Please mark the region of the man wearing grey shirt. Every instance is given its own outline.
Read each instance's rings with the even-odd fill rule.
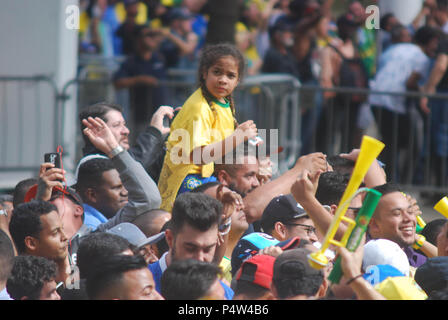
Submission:
[[[64,228],[70,241],[69,253],[72,258],[72,262],[76,263],[76,252],[80,237],[89,233],[94,230],[104,231],[122,222],[131,222],[140,214],[160,207],[161,199],[159,191],[156,184],[143,168],[141,164],[132,158],[126,150],[120,146],[108,126],[99,118],[87,118],[85,124],[84,133],[96,148],[108,156],[108,159],[102,155],[100,161],[110,162],[110,172],[117,178],[120,197],[114,202],[122,205],[110,205],[105,199],[98,196],[101,185],[92,188],[87,186],[87,181],[93,180],[91,175],[84,179],[80,176],[76,185],[76,192],[70,188],[64,188],[61,182],[63,178],[63,170],[56,168],[51,164],[43,164],[41,168],[40,181],[37,193],[38,198],[44,200],[51,200],[57,206],[64,223]],[[102,212],[97,209],[103,209],[109,212]],[[90,159],[94,161],[99,159]],[[84,164],[88,165],[89,161]]]

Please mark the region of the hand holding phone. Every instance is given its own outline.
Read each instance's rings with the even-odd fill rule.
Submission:
[[[55,168],[61,168],[61,163],[60,154],[55,152],[53,153],[46,153],[44,156],[44,162],[48,163],[52,163],[53,164]]]

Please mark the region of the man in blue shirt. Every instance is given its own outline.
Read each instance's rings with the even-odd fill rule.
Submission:
[[[191,193],[187,192],[178,196],[173,206],[172,212],[172,216],[165,234],[169,249],[158,261],[148,265],[153,275],[157,291],[161,293],[161,278],[163,273],[172,262],[181,260],[192,259],[200,261],[212,263],[218,242],[218,230],[222,209],[222,204],[216,199],[201,193]],[[233,297],[233,290],[223,282],[219,281],[225,290],[225,297],[230,301]]]
[[[133,116],[134,127],[136,132],[141,132],[147,125],[150,120],[152,115],[159,106],[166,104],[167,95],[165,86],[159,86],[160,81],[166,80],[166,66],[165,57],[160,53],[159,49],[160,43],[163,38],[159,31],[152,29],[147,26],[138,26],[135,32],[136,42],[135,51],[127,57],[113,77],[113,82],[116,89],[128,89],[130,99],[129,103]]]

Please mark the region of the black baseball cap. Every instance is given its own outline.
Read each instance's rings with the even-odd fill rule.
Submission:
[[[268,232],[273,229],[276,222],[280,222],[285,223],[293,220],[298,218],[302,218],[308,216],[308,215],[303,208],[294,198],[291,193],[286,195],[281,195],[276,197],[271,200],[263,212],[260,222],[261,227],[264,232]]]

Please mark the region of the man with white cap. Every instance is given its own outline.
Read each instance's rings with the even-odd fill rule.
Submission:
[[[407,257],[403,250],[398,245],[398,244],[390,240],[384,239],[374,239],[367,242],[364,246],[364,253],[362,263],[362,269],[365,271],[364,278],[373,285],[377,284],[389,276],[412,276],[411,272],[411,268]]]
[[[108,230],[106,232],[117,235],[128,240],[131,244],[135,246],[137,251],[143,256],[148,264],[157,261],[158,259],[152,250],[151,245],[156,243],[165,237],[165,232],[161,232],[150,237],[146,237],[146,236],[137,226],[133,224],[128,222],[124,222],[119,224]]]

